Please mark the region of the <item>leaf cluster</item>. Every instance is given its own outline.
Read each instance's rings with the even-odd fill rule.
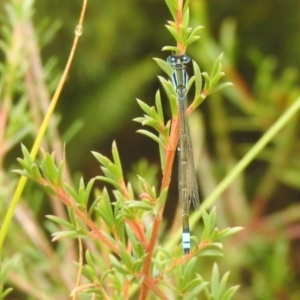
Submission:
[[[235,290],[225,288],[228,275],[224,275],[219,283],[219,273],[214,267],[211,281],[205,281],[197,272],[195,265],[202,256],[222,256],[222,245],[218,240],[235,233],[241,228],[228,228],[220,231],[216,226],[216,215],[215,210],[208,212],[203,211],[203,232],[201,238],[192,236],[192,252],[184,257],[180,246],[173,247],[165,240],[171,240],[165,235],[160,237],[160,228],[165,202],[167,197],[174,155],[178,138],[176,127],[178,116],[177,99],[172,82],[162,77],[158,77],[168,97],[173,118],[165,123],[161,95],[158,90],[155,97],[155,107],[151,107],[138,99],[138,103],[145,115],[134,120],[148,126],[157,133],[157,135],[148,130],[138,130],[158,143],[163,176],[159,191],[138,173],[140,195],[136,195],[130,182],[126,182],[123,173],[121,161],[115,142],[112,147],[112,160],[94,151],[93,155],[100,164],[103,175],[96,176],[87,183],[81,178],[76,188],[66,182],[64,175],[64,162],[56,164],[54,153],[50,154],[43,151],[40,163],[35,162],[26,147],[22,145],[23,158],[18,160],[23,169],[15,172],[34,181],[45,188],[47,192],[60,200],[67,208],[69,220],[56,216],[47,216],[59,227],[53,235],[53,241],[68,237],[82,240],[87,250],[84,256],[84,262],[78,264],[82,274],[90,282],[76,287],[73,292],[83,297],[97,297],[101,299],[120,299],[132,297],[138,291],[142,300],[149,294],[155,298],[168,299],[166,295],[178,296],[179,299],[193,299],[201,293],[208,294],[209,299],[229,300]],[[165,47],[164,50],[171,50],[178,54],[185,52],[187,46],[199,39],[198,32],[203,27],[199,26],[194,29],[188,28],[189,18],[188,0],[182,8],[177,4],[181,1],[166,1],[174,20],[168,23],[167,28],[176,40],[178,47]],[[213,67],[211,74],[202,73],[197,63],[193,62],[194,75],[189,79],[188,90],[194,85],[195,95],[188,113],[195,109],[208,95],[231,84],[217,84],[224,75],[220,56]],[[164,60],[155,60],[170,78],[174,70]],[[96,180],[109,184],[110,188],[106,187],[102,190],[93,192],[93,187]],[[207,290],[211,284],[211,291]]]
[[[163,47],[163,50],[173,51],[174,52],[180,54],[184,53],[188,45],[192,44],[200,38],[199,32],[204,26],[198,26],[194,29],[189,26],[189,0],[185,2],[183,7],[180,7],[179,1],[175,0],[166,0],[166,3],[170,11],[174,21],[168,21],[168,25],[165,26],[177,42],[177,47],[171,46],[167,46]]]
[[[18,160],[24,170],[14,170],[21,175],[28,177],[44,187],[50,193],[55,195],[68,207],[70,220],[68,221],[55,216],[47,216],[54,222],[67,229],[53,234],[55,240],[65,237],[90,239],[95,241],[102,250],[102,253],[108,253],[106,258],[87,251],[85,256],[86,260],[82,273],[93,285],[83,290],[85,294],[96,294],[100,297],[107,293],[106,286],[114,286],[113,298],[117,298],[124,293],[124,286],[128,286],[130,293],[134,293],[135,289],[144,281],[144,266],[148,258],[147,249],[153,233],[153,223],[145,224],[148,217],[155,216],[165,198],[164,193],[157,197],[155,189],[147,184],[144,178],[138,177],[143,192],[137,200],[129,184],[125,185],[120,159],[115,143],[112,150],[113,160],[107,158],[98,153],[93,153],[95,157],[100,163],[104,176],[98,176],[85,185],[81,178],[78,189],[73,189],[63,181],[63,162],[56,166],[54,160],[54,154],[48,154],[44,152],[40,165],[33,162],[26,148],[22,146],[24,158]],[[207,285],[198,275],[193,279],[193,272],[194,258],[202,256],[220,256],[222,246],[217,240],[241,230],[240,228],[226,229],[219,232],[215,227],[216,218],[215,209],[209,214],[203,211],[204,226],[200,242],[196,237],[192,237],[193,247],[191,256],[182,257],[182,250],[179,246],[173,250],[163,247],[156,248],[151,261],[152,267],[150,288],[155,295],[163,295],[166,289],[191,299]],[[105,188],[90,204],[91,192],[95,180],[100,180],[108,183],[114,187],[113,200]],[[169,278],[178,280],[178,285],[170,284]],[[100,229],[99,224],[103,224]],[[130,284],[133,280],[134,284]]]

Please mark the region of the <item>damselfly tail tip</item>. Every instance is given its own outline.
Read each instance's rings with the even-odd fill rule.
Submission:
[[[182,232],[182,242],[184,254],[189,254],[190,250],[190,233],[188,232]]]
[[[184,248],[183,251],[184,249],[184,254],[187,255],[190,253],[190,249],[188,248]]]

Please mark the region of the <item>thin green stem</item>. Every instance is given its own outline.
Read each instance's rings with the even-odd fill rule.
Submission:
[[[234,180],[253,160],[258,154],[272,139],[290,120],[298,111],[300,108],[300,96],[271,127],[236,165],[232,171],[224,178],[216,188],[205,200],[201,205],[202,209],[206,209],[212,206],[216,200],[224,191]],[[201,214],[197,213],[194,218],[191,219],[191,224],[194,225],[199,218]]]

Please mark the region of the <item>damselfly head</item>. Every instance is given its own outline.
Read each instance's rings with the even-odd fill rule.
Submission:
[[[182,68],[183,65],[189,63],[191,59],[190,58],[190,57],[184,54],[185,55],[172,55],[167,58],[167,63],[171,65],[172,67],[177,68]]]

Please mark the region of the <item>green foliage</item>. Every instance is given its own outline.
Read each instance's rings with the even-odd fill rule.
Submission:
[[[210,287],[208,286],[205,288],[205,294],[207,295],[207,299],[216,300],[230,300],[238,288],[238,286],[234,286],[226,290],[226,286],[229,275],[229,272],[225,273],[224,276],[220,279],[219,270],[217,265],[215,264],[213,267],[211,280]]]
[[[11,293],[13,289],[11,287],[4,289],[3,288],[2,284],[8,280],[9,274],[13,271],[11,270],[15,269],[21,258],[18,256],[9,260],[1,261],[0,264],[1,268],[0,269],[0,284],[1,282],[0,289],[0,298],[1,300],[6,298],[7,297],[9,293]]]
[[[272,144],[262,149],[253,165],[243,173],[243,180],[230,178],[231,186],[219,198],[215,208],[200,210],[192,215],[191,229],[193,233],[191,254],[184,257],[179,240],[180,233],[175,216],[173,226],[161,225],[164,208],[173,196],[169,189],[173,161],[170,153],[176,149],[174,123],[178,115],[175,92],[170,80],[174,69],[164,60],[156,58],[156,63],[168,78],[158,76],[163,92],[157,91],[150,105],[140,100],[136,100],[144,115],[133,120],[147,127],[137,131],[158,144],[161,173],[158,167],[143,160],[135,165],[129,176],[122,166],[127,153],[119,144],[113,143],[111,159],[94,151],[93,155],[100,164],[101,174],[86,181],[82,176],[73,184],[63,157],[63,142],[75,136],[73,146],[67,145],[67,161],[71,157],[78,161],[71,168],[86,160],[87,150],[123,125],[129,111],[135,114],[136,103],[131,99],[147,86],[157,71],[149,59],[139,59],[139,45],[155,39],[154,47],[158,48],[161,42],[153,20],[149,31],[149,12],[143,16],[138,9],[139,4],[122,6],[122,10],[117,9],[113,0],[102,4],[99,23],[99,9],[90,10],[90,16],[96,13],[96,22],[84,28],[84,33],[94,46],[79,52],[78,82],[70,73],[71,90],[68,94],[63,122],[76,111],[75,94],[81,94],[81,117],[86,120],[84,134],[76,135],[82,121],[75,122],[61,140],[52,123],[38,160],[33,160],[25,145],[30,144],[43,116],[43,109],[49,102],[42,97],[57,83],[57,74],[53,74],[54,60],[49,60],[30,82],[31,67],[38,67],[35,35],[24,31],[29,25],[37,33],[39,44],[44,46],[55,34],[60,24],[74,32],[69,7],[63,23],[50,19],[32,27],[33,1],[11,1],[6,6],[6,19],[1,26],[1,40],[0,88],[1,120],[5,126],[0,135],[1,143],[0,155],[1,169],[0,217],[1,223],[14,190],[16,173],[31,180],[23,196],[26,201],[20,203],[3,249],[0,265],[0,298],[15,299],[19,296],[9,286],[14,286],[22,299],[60,299],[71,292],[73,299],[216,299],[224,300],[235,299],[299,299],[296,265],[291,266],[292,239],[297,239],[295,225],[300,220],[299,205],[290,203],[291,196],[282,196],[281,185],[299,192],[298,119],[290,120],[283,132],[273,137]],[[205,199],[210,199],[218,189],[216,183],[232,171],[235,160],[249,150],[257,136],[263,135],[295,101],[299,93],[298,71],[290,67],[281,72],[283,60],[265,56],[261,50],[243,47],[236,34],[237,24],[241,36],[241,23],[229,18],[221,24],[218,42],[210,31],[205,1],[185,1],[165,0],[173,19],[166,24],[167,31],[175,40],[176,44],[162,48],[178,55],[187,52],[193,59],[188,87],[191,104],[189,108],[192,136],[196,136],[194,143],[196,153],[201,153],[200,162],[196,162],[202,192]],[[21,142],[23,158],[17,159],[22,169],[8,173],[17,166],[10,159],[17,155],[10,151]],[[202,139],[201,151],[197,144],[204,129],[211,144]],[[199,111],[194,111],[208,97],[203,114],[200,118]],[[247,59],[247,74],[236,64]],[[218,2],[210,17],[219,12],[224,4]],[[56,243],[54,248],[48,241],[48,231]],[[226,79],[234,82],[234,88],[224,89],[232,84],[223,80],[226,72]],[[250,63],[253,78],[246,81]],[[64,44],[54,50],[64,55]],[[52,2],[35,4],[64,7]],[[95,46],[98,34],[101,38],[101,47]],[[96,81],[96,89],[91,88],[92,84],[80,83]],[[103,74],[101,79],[94,80],[95,73]],[[166,113],[165,99],[168,103],[171,114]],[[130,20],[124,20],[125,11],[130,13]],[[50,205],[46,220],[41,217]],[[198,24],[199,20],[203,25],[190,28],[189,24]],[[10,259],[12,253],[18,253],[17,258]],[[215,31],[218,22],[211,21]],[[64,36],[58,33],[59,44]],[[294,65],[294,56],[287,55]],[[88,86],[88,93],[84,91],[84,85]],[[207,200],[201,203],[207,208]],[[207,5],[216,5],[213,0]],[[279,50],[273,47],[272,54]],[[76,278],[85,278],[76,283]],[[249,41],[246,34],[243,39]]]
[[[15,171],[40,184],[71,208],[75,217],[67,221],[55,216],[48,216],[49,219],[67,229],[53,233],[54,240],[65,237],[73,238],[82,237],[101,241],[103,249],[107,248],[118,256],[118,260],[114,255],[109,255],[109,261],[110,269],[109,274],[105,272],[99,277],[96,272],[96,268],[89,252],[86,253],[87,264],[83,269],[83,274],[95,284],[94,288],[102,290],[110,281],[121,294],[125,283],[130,278],[136,278],[137,282],[142,282],[141,272],[147,256],[143,243],[147,243],[146,236],[150,239],[153,228],[141,228],[142,221],[150,214],[155,215],[165,201],[165,191],[157,197],[154,189],[148,185],[144,179],[140,178],[141,187],[143,191],[141,200],[135,200],[129,185],[124,185],[120,160],[115,143],[112,150],[114,162],[97,153],[92,153],[101,164],[101,168],[105,176],[97,176],[96,178],[109,183],[115,188],[113,201],[105,188],[101,196],[95,198],[89,209],[87,205],[94,179],[89,182],[86,187],[82,179],[79,183],[79,188],[75,190],[61,180],[61,162],[57,168],[54,163],[54,156],[44,152],[43,157],[39,167],[32,161],[26,148],[22,146],[24,159],[18,159],[24,169]],[[174,252],[170,249],[164,248],[159,248],[154,252],[153,261],[153,267],[159,271],[156,282],[184,295],[195,295],[196,291],[200,292],[206,285],[201,283],[201,290],[197,283],[201,281],[198,277],[192,280],[187,279],[193,277],[194,258],[189,261],[186,266],[175,261],[186,261],[182,258],[182,251],[179,246]],[[225,229],[219,232],[215,227],[216,217],[215,209],[209,215],[203,210],[204,227],[201,242],[197,241],[197,237],[193,237],[194,247],[193,256],[220,256],[222,245],[217,242],[219,239],[239,231],[240,228]],[[174,276],[186,279],[179,285],[177,290],[169,286],[165,280]],[[99,230],[93,232],[97,227],[95,221],[105,224],[106,230]],[[124,244],[131,244],[131,250],[129,253]],[[97,255],[97,259],[101,261],[101,265],[105,264],[105,260],[103,261]],[[96,292],[88,289],[87,294]],[[139,230],[148,231],[142,234]],[[102,282],[100,286],[94,282]]]
[[[198,34],[203,27],[204,26],[198,26],[194,29],[189,27],[189,1],[185,1],[183,8],[179,8],[179,2],[175,0],[167,0],[166,3],[173,17],[174,21],[169,21],[166,27],[178,44],[184,45],[185,48],[199,39],[200,37]],[[182,49],[180,48],[182,47],[166,46],[162,50],[174,51],[176,53],[181,53]]]
[[[68,230],[56,231],[53,235],[55,241],[64,237],[91,239],[95,242],[101,242],[101,250],[107,254],[108,264],[96,253],[86,252],[86,263],[82,269],[82,274],[92,283],[86,288],[82,287],[80,294],[102,297],[107,294],[106,285],[114,288],[113,298],[120,298],[124,293],[125,286],[129,295],[134,294],[136,289],[140,289],[141,295],[147,295],[149,289],[155,295],[166,300],[165,292],[169,291],[183,299],[192,299],[202,291],[208,283],[202,281],[198,275],[193,275],[196,256],[220,256],[222,245],[217,241],[222,237],[235,233],[239,228],[225,230],[220,232],[215,227],[216,218],[215,209],[209,214],[203,211],[204,221],[203,237],[199,243],[196,237],[191,237],[194,245],[192,255],[182,258],[182,251],[177,246],[173,252],[170,248],[160,247],[156,248],[154,244],[157,238],[159,225],[167,196],[168,186],[162,186],[158,194],[148,181],[139,175],[139,188],[142,192],[137,200],[130,183],[126,184],[116,143],[114,141],[112,149],[112,160],[98,153],[92,153],[99,162],[104,176],[97,176],[86,185],[80,178],[78,190],[73,188],[63,180],[63,162],[56,166],[54,156],[42,151],[43,157],[39,166],[32,160],[27,149],[22,145],[23,159],[18,160],[23,169],[14,171],[25,176],[45,187],[48,192],[57,197],[68,207],[70,214],[70,222],[56,216],[47,216],[51,220]],[[151,107],[138,99],[138,103],[144,112],[144,116],[134,120],[140,123],[152,127],[158,134],[158,136],[146,130],[139,130],[139,132],[151,138],[159,144],[162,170],[163,174],[167,174],[170,160],[168,152],[171,136],[171,120],[165,123],[161,100],[160,92],[156,92],[155,107]],[[171,83],[162,77],[159,77],[170,103],[173,118],[177,117],[176,93]],[[96,179],[103,181],[113,186],[113,200],[105,188],[95,199],[90,202],[92,187]],[[195,76],[190,79],[188,86],[196,82],[196,105],[200,104],[199,97],[204,99],[206,95],[198,96],[203,92],[200,68],[194,63]],[[206,86],[207,90],[211,89],[223,75],[219,58],[210,76],[206,75],[207,82]],[[191,37],[184,28],[188,25],[188,11],[187,6],[183,10],[184,16],[181,36],[178,36],[179,41],[188,45],[191,41]],[[171,71],[163,61],[156,59],[157,63],[171,77]],[[97,270],[95,262],[105,268],[109,266],[109,271],[102,273]],[[149,216],[154,220],[147,226],[143,225]],[[104,224],[105,230],[99,228],[97,223]],[[155,270],[156,276],[152,277],[151,269]],[[171,278],[175,285],[168,284]],[[129,284],[134,279],[136,285]]]

